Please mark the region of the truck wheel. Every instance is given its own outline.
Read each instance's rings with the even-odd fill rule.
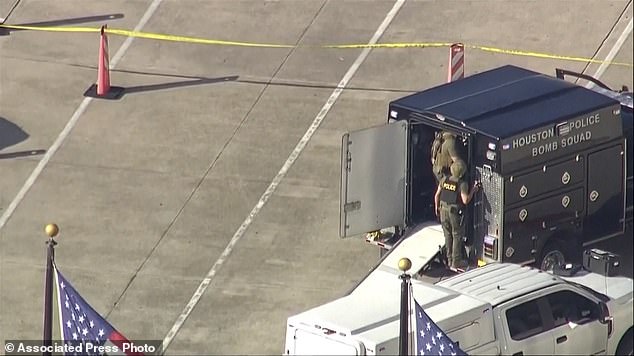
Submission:
[[[544,271],[553,271],[554,267],[558,265],[560,266],[565,264],[566,259],[565,255],[564,250],[561,245],[558,241],[551,241],[547,243],[542,252],[541,257],[538,263],[539,268]]]
[[[619,344],[617,348],[616,355],[634,355],[634,347],[633,332],[631,328],[624,336],[619,343]]]

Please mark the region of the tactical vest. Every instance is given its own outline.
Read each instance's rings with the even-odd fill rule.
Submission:
[[[454,180],[450,178],[446,178],[441,184],[440,200],[450,205],[456,205],[461,206],[462,204],[460,189],[459,180]]]

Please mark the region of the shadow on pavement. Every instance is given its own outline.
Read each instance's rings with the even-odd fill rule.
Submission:
[[[4,159],[8,159],[33,156],[38,155],[40,155],[46,153],[46,150],[41,149],[37,150],[21,151],[16,152],[12,152],[8,153],[0,154],[0,160]]]
[[[17,144],[27,139],[29,135],[17,125],[1,117],[0,118],[0,150]],[[37,150],[33,150],[5,153],[0,154],[0,159],[8,159],[42,154],[46,152],[46,150],[39,149]]]
[[[236,76],[236,79],[224,79],[227,80],[232,80],[238,83],[288,87],[324,89],[337,89],[339,85],[333,84],[318,83],[312,82],[308,82],[300,80],[291,80],[264,78],[240,78]],[[171,77],[176,78],[200,80],[219,81],[218,78],[212,78],[201,76],[142,71],[123,69],[111,69],[109,73],[124,73],[148,76]],[[421,89],[411,88],[365,87],[346,86],[345,91],[372,91],[383,92],[406,93],[413,93]],[[97,66],[71,63],[62,63],[65,65],[82,68],[97,70]],[[35,58],[31,60],[37,61]],[[232,77],[224,77],[227,78],[234,78]]]
[[[73,18],[62,19],[27,23],[11,24],[17,26],[28,26],[47,27],[51,27],[67,25],[80,24],[92,22],[108,21],[111,20],[120,19],[124,17],[124,15],[120,13],[114,14],[100,15],[94,16],[89,16]],[[0,35],[8,35],[12,32],[17,31],[23,31],[20,29],[16,29],[0,28]]]
[[[168,89],[200,85],[231,81],[235,81],[240,77],[236,76],[226,76],[228,77],[206,78],[201,78],[190,80],[158,84],[134,86],[130,87],[125,87],[123,94],[124,96],[128,94],[135,93]]]
[[[5,148],[19,143],[27,139],[30,136],[18,126],[12,122],[0,117],[0,150]]]

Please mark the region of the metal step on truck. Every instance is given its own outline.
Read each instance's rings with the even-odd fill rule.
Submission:
[[[438,223],[434,206],[434,196],[437,186],[430,159],[432,142],[437,131],[448,131],[456,134],[458,150],[467,164],[467,180],[481,182],[481,188],[466,209],[464,224],[472,265],[481,265],[495,261],[534,265],[547,271],[581,255],[583,247],[602,240],[624,235],[626,227],[632,220],[632,148],[633,138],[632,93],[626,89],[615,91],[590,77],[558,69],[555,77],[513,66],[507,65],[413,94],[391,102],[387,112],[387,124],[344,134],[342,139],[341,176],[340,237],[367,236],[367,241],[381,247],[381,255],[422,224]],[[581,77],[596,84],[589,89],[565,80],[565,75]],[[438,250],[445,243],[426,247]]]

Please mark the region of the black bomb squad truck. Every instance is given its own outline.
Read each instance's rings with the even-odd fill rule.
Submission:
[[[626,226],[632,222],[632,156],[633,132],[632,93],[625,87],[619,91],[610,90],[605,84],[585,75],[559,69],[554,77],[514,66],[507,65],[422,91],[393,101],[389,104],[387,124],[344,134],[342,141],[342,163],[340,221],[341,238],[366,234],[366,240],[380,246],[383,254],[422,224],[437,221],[434,209],[434,195],[437,185],[431,166],[431,147],[436,133],[443,130],[456,133],[458,150],[468,167],[467,178],[471,184],[480,182],[481,188],[464,212],[465,239],[472,265],[495,261],[534,265],[549,270],[581,254],[584,246],[613,237],[624,236]],[[580,77],[595,83],[591,90],[563,79],[566,75]]]

